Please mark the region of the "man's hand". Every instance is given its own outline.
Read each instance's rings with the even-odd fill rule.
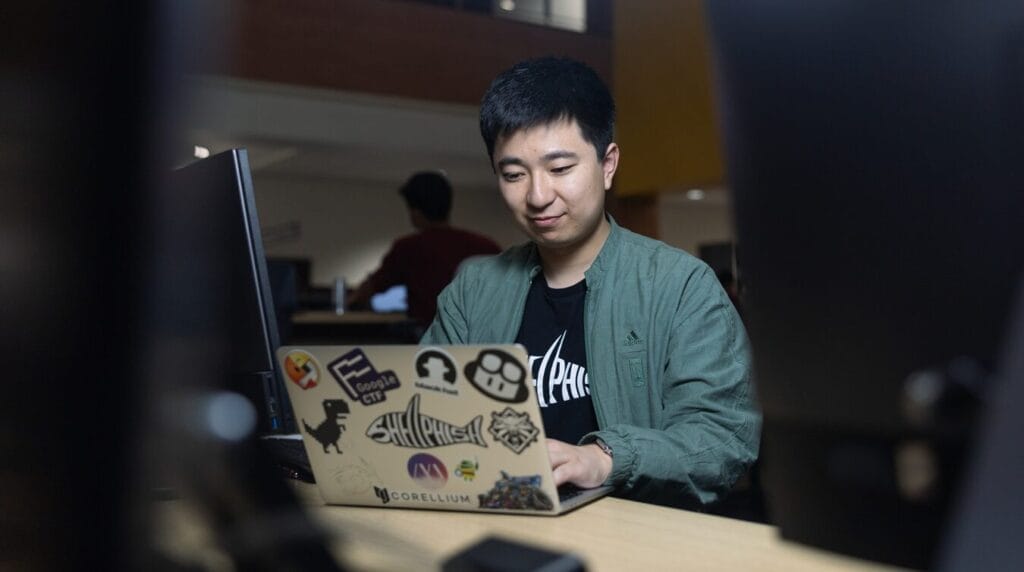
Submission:
[[[599,447],[595,443],[582,446],[575,446],[553,439],[547,439],[547,445],[549,457],[553,471],[553,476],[556,486],[570,482],[581,488],[593,488],[603,484],[611,472],[612,468],[612,459]]]

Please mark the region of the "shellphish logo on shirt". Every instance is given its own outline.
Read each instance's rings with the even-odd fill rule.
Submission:
[[[464,426],[458,426],[420,413],[420,396],[417,394],[412,397],[405,411],[385,413],[372,421],[366,432],[366,436],[379,443],[411,448],[424,449],[464,443],[487,447],[482,432],[482,415],[477,416]]]

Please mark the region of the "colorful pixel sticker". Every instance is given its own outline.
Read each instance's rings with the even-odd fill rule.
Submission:
[[[292,350],[285,356],[284,365],[285,374],[288,378],[303,390],[307,390],[316,387],[320,378],[321,370],[315,359],[308,353],[302,350]]]

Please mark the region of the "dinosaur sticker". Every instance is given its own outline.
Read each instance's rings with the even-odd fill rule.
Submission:
[[[482,434],[483,415],[477,416],[464,426],[461,427],[420,413],[420,395],[416,394],[411,398],[405,411],[385,413],[372,421],[366,432],[366,436],[379,443],[411,448],[424,449],[463,443],[487,447]]]
[[[329,448],[332,444],[336,452],[341,455],[340,444],[340,439],[346,428],[342,421],[346,419],[350,411],[347,403],[339,399],[323,400],[323,407],[326,419],[313,429],[304,419],[302,421],[305,431],[320,443],[325,453],[329,453]]]

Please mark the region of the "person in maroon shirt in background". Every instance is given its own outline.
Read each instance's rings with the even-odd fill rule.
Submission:
[[[500,253],[501,249],[493,240],[475,233],[450,226],[448,220],[452,202],[452,188],[446,177],[439,172],[420,172],[411,176],[399,190],[406,202],[411,223],[417,232],[395,240],[378,269],[349,294],[346,301],[346,307],[357,307],[367,304],[371,296],[399,284],[406,284],[408,313],[421,329],[425,329],[435,317],[437,296],[452,279],[462,261],[475,255],[492,255]]]

